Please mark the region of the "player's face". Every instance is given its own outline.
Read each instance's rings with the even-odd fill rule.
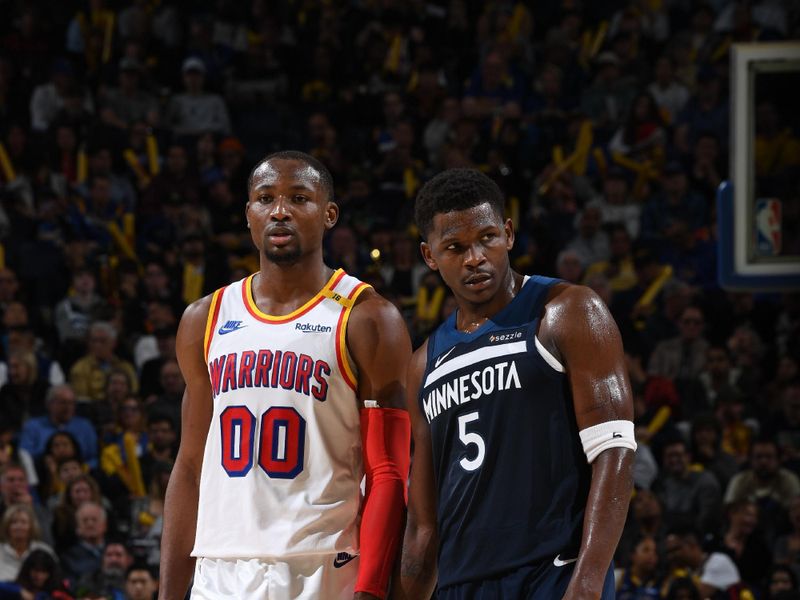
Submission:
[[[488,202],[465,210],[437,214],[433,220],[433,226],[428,235],[428,240],[421,245],[422,254],[429,267],[439,271],[446,284],[451,288],[457,299],[473,305],[483,305],[492,301],[500,288],[510,282],[510,269],[508,253],[513,246],[514,236],[513,226],[510,220],[503,221]]]
[[[321,251],[322,239],[325,231],[333,227],[338,217],[338,207],[326,197],[320,174],[317,170],[301,161],[280,159],[273,159],[261,165],[254,174],[246,210],[246,215],[255,245],[264,256],[273,263],[289,265],[296,263],[305,255]]]

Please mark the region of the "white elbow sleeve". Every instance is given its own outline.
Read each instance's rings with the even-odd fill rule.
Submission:
[[[633,422],[626,420],[615,420],[601,423],[581,430],[579,434],[588,463],[592,463],[601,452],[607,449],[617,447],[628,448],[635,451],[637,447],[635,440]]]

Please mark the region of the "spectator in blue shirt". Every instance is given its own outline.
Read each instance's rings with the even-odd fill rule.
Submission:
[[[97,438],[94,428],[89,420],[75,415],[76,397],[70,385],[53,386],[48,392],[46,399],[47,415],[31,419],[24,424],[20,436],[20,447],[28,451],[35,460],[44,453],[47,441],[55,431],[67,431],[73,435],[80,445],[82,454],[87,464],[94,469],[97,465]]]

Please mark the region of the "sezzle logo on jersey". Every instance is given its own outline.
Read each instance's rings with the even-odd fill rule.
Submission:
[[[516,330],[504,332],[502,333],[492,334],[488,337],[488,341],[491,343],[507,342],[521,339],[524,336],[525,328]]]
[[[328,378],[331,373],[331,368],[325,360],[314,360],[311,356],[288,351],[261,349],[255,352],[251,350],[219,356],[210,361],[208,365],[211,381],[212,397],[216,398],[219,394],[242,388],[260,387],[265,388],[281,388],[310,396],[323,403],[326,399],[328,390]]]
[[[332,331],[332,327],[318,324],[302,323],[295,323],[295,329],[304,333],[329,333]]]
[[[432,390],[423,399],[423,408],[427,419],[429,423],[443,412],[455,405],[462,405],[472,400],[476,400],[482,396],[509,389],[522,389],[517,369],[516,362],[512,360],[496,363],[460,376],[447,382]]]

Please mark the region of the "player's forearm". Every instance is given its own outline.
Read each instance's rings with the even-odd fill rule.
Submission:
[[[604,581],[622,532],[626,518],[632,489],[632,479],[633,451],[621,448],[612,448],[602,452],[593,463],[592,480],[584,518],[583,536],[578,560],[564,599],[578,598],[583,599],[601,597]]]
[[[435,526],[417,526],[410,517],[406,530],[401,553],[399,576],[395,577],[390,596],[391,600],[426,600],[431,597],[435,587],[437,575],[437,565],[438,537]]]
[[[174,467],[166,494],[164,510],[164,526],[161,549],[159,600],[182,600],[185,596],[193,573],[194,561],[190,554],[195,538],[199,489],[197,476],[189,469],[182,465],[179,459]]]

